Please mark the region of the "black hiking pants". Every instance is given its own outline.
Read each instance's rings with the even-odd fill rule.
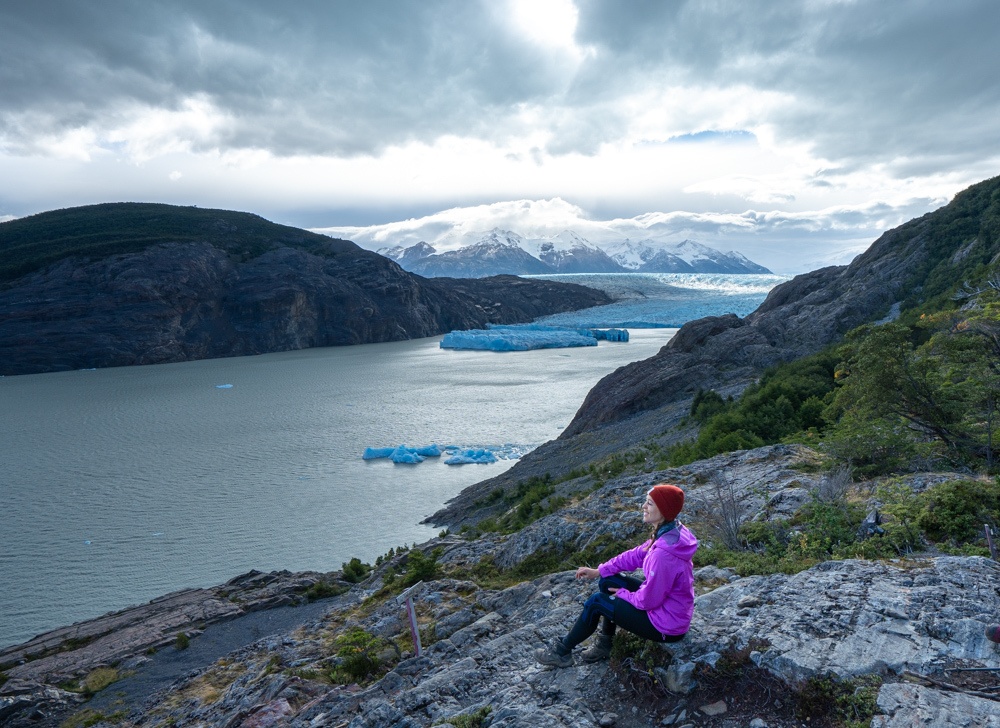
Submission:
[[[642,583],[642,580],[620,574],[610,576],[601,578],[599,582],[599,591],[587,599],[581,614],[569,633],[562,641],[566,649],[571,650],[577,645],[581,643],[596,630],[599,620],[603,616],[602,634],[613,635],[617,626],[648,640],[671,643],[681,640],[684,635],[663,635],[651,623],[647,613],[622,600],[611,595],[609,588],[621,588],[631,591],[636,591]]]

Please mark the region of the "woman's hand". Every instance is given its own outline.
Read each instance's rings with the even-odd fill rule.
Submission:
[[[598,578],[600,575],[598,569],[583,566],[577,569],[575,576],[578,579],[591,579]]]

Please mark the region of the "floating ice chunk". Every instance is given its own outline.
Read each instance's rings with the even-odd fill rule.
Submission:
[[[494,463],[498,460],[492,451],[484,449],[465,449],[452,456],[445,459],[444,462],[449,465],[481,463],[485,464]]]
[[[507,460],[515,460],[519,459],[524,455],[534,449],[534,446],[528,445],[507,443],[499,446],[492,446],[487,448],[494,453],[498,459]]]
[[[442,449],[436,444],[431,444],[431,445],[415,448],[413,449],[416,454],[425,457],[440,457],[442,453]]]
[[[91,541],[89,540],[85,540],[84,543],[84,545],[91,545]]]
[[[365,449],[362,458],[368,460],[386,458],[398,463],[418,463],[429,457],[441,457],[442,449],[435,444],[418,447],[409,447],[405,445],[400,445],[395,448],[391,447],[375,448],[369,447]]]
[[[486,329],[478,329],[463,331],[452,331],[445,335],[440,343],[440,348],[503,351],[521,351],[546,348],[561,348],[585,346],[595,346],[598,340],[626,342],[630,339],[627,330],[617,329],[602,330],[587,328],[574,328],[541,324],[491,325]]]
[[[401,445],[400,447],[396,448],[389,457],[389,459],[396,463],[415,464],[422,462],[425,458],[415,452],[410,448]]]
[[[597,340],[592,336],[574,329],[564,329],[549,327],[535,327],[529,325],[524,327],[510,326],[499,326],[492,328],[450,332],[444,336],[439,346],[444,349],[507,351],[525,351],[534,349],[597,346]]]
[[[220,384],[216,385],[215,384],[216,388],[223,389],[228,389],[233,388],[233,384],[232,384],[226,383],[228,384]]]
[[[448,465],[474,463],[493,463],[498,460],[515,460],[534,449],[533,445],[507,443],[502,445],[476,446],[439,445],[435,444],[419,447],[411,447],[400,445],[396,447],[366,448],[362,457],[366,460],[386,458],[398,463],[416,464],[429,457],[439,457],[446,453],[449,457],[444,461]]]

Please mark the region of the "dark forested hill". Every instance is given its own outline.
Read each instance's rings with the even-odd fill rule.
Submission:
[[[0,375],[190,360],[325,346],[390,341],[435,335],[449,330],[528,321],[542,315],[610,302],[604,293],[578,286],[505,277],[478,281],[430,280],[405,272],[394,262],[349,242],[274,223],[248,213],[144,203],[111,203],[48,212],[0,224]]]

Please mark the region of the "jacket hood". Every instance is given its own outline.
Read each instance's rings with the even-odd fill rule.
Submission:
[[[677,528],[673,529],[660,537],[654,542],[653,548],[664,550],[671,555],[684,560],[691,560],[698,547],[698,541],[694,534],[681,523]]]

